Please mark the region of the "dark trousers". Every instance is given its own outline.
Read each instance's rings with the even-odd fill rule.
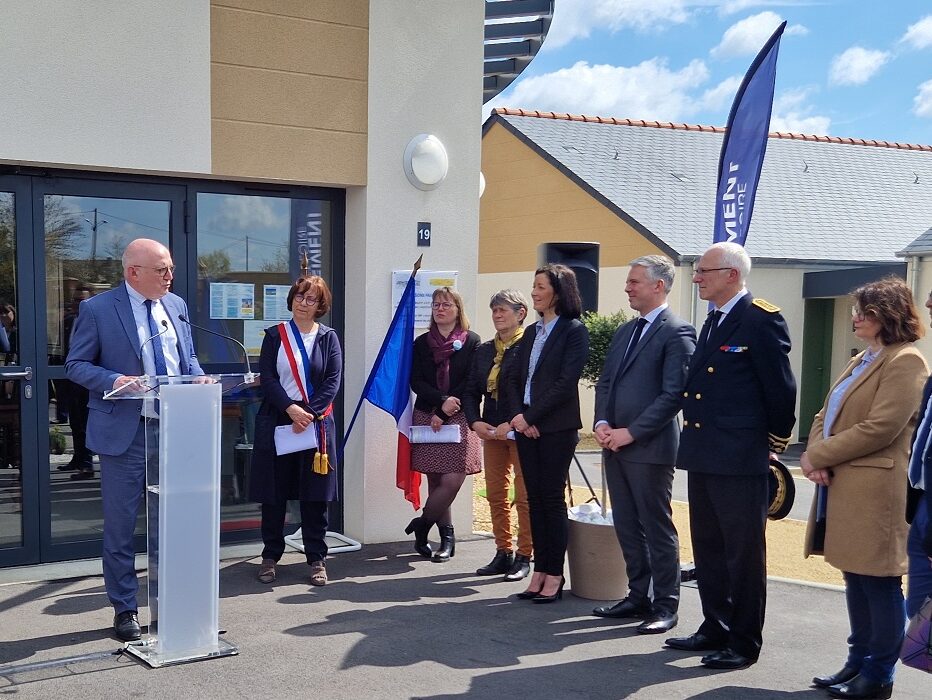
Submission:
[[[327,553],[325,538],[328,525],[327,501],[299,501],[302,520],[301,529],[307,563],[325,560]],[[261,531],[264,546],[261,558],[279,561],[285,550],[284,528],[287,506],[287,502],[272,504],[261,504]]]
[[[929,519],[932,515],[928,511],[925,499],[921,499],[919,503],[910,528],[907,543],[907,549],[909,565],[908,574],[908,591],[906,605],[907,616],[912,617],[919,611],[927,597],[932,596],[932,564],[923,547],[923,538],[928,526]]]
[[[607,486],[610,494],[615,531],[624,556],[629,584],[629,597],[637,603],[651,604],[650,587],[653,582],[653,607],[676,613],[679,601],[680,568],[678,535],[673,521],[671,504],[674,469],[672,465],[638,463],[623,459],[618,453],[606,452]]]
[[[134,440],[123,454],[117,456],[101,455],[101,493],[103,516],[103,548],[102,559],[105,588],[109,599],[117,614],[131,610],[138,610],[137,598],[138,582],[135,566],[135,551],[133,539],[140,507],[143,502],[146,480],[146,427],[140,420]],[[150,459],[158,460],[157,440],[150,439]]]
[[[851,633],[848,639],[849,653],[846,665],[860,669],[860,674],[871,681],[885,683],[892,681],[895,667],[904,637],[906,621],[901,577],[879,577],[843,572],[846,586],[846,597]]]
[[[88,389],[73,383],[69,389],[69,423],[72,431],[73,447],[72,463],[77,467],[88,470],[93,467],[93,454],[86,446],[86,430],[88,418],[88,405],[89,394]]]
[[[573,457],[578,438],[576,429],[543,434],[537,439],[531,439],[519,434],[515,437],[528,496],[531,529],[534,546],[534,570],[559,577],[563,574],[568,534],[567,509],[565,495],[565,490],[570,463]]]
[[[730,649],[748,658],[757,659],[761,648],[766,599],[766,550],[765,531],[768,502],[768,475],[735,476],[689,472],[688,488],[691,537],[696,568],[696,576],[704,620],[698,631],[710,638],[724,642]]]

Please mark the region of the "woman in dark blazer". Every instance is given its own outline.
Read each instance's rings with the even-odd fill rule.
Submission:
[[[527,590],[518,596],[542,604],[562,598],[563,574],[568,531],[565,490],[569,467],[574,454],[581,422],[578,383],[588,357],[589,339],[587,329],[579,320],[581,304],[575,273],[563,264],[549,264],[537,269],[531,296],[534,309],[542,316],[537,324],[528,328],[519,344],[518,371],[509,380],[509,396],[513,402],[510,421],[496,429],[499,436],[514,429],[528,498],[535,560],[534,572]]]
[[[415,533],[415,549],[419,554],[436,562],[445,562],[455,554],[455,536],[450,508],[467,476],[481,471],[481,443],[470,429],[461,408],[461,401],[469,376],[475,351],[480,342],[479,335],[470,331],[461,296],[454,290],[445,287],[435,290],[432,296],[432,315],[429,330],[414,341],[410,389],[416,394],[412,423],[417,426],[431,426],[436,433],[444,425],[457,425],[460,435],[460,443],[411,444],[412,469],[427,475],[428,495],[421,516],[414,518],[405,529],[406,534]],[[436,523],[441,536],[440,549],[434,553],[428,541],[428,533]]]
[[[316,321],[331,309],[332,295],[325,281],[318,275],[298,278],[289,291],[286,304],[293,315],[292,321],[267,328],[261,350],[259,365],[263,401],[256,418],[250,489],[250,500],[261,503],[263,550],[258,579],[264,583],[272,583],[276,577],[276,564],[284,552],[284,527],[287,500],[300,500],[301,529],[307,561],[311,568],[310,584],[320,586],[327,583],[325,560],[327,552],[325,537],[328,524],[327,503],[337,499],[336,431],[331,409],[342,379],[342,352],[335,330]],[[310,430],[316,432],[318,448],[278,455],[274,435],[276,426],[290,426],[295,434]]]

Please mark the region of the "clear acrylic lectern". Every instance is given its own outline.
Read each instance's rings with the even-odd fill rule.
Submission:
[[[235,654],[238,648],[219,637],[219,561],[221,406],[223,393],[256,380],[257,373],[198,376],[149,376],[104,395],[104,399],[141,401],[146,418],[146,505],[147,513],[149,632],[138,642],[127,642],[125,650],[154,667]]]

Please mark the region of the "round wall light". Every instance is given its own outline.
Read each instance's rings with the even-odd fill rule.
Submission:
[[[483,173],[480,170],[479,175],[479,195],[480,199],[483,195],[486,187],[486,180]]]
[[[447,153],[443,144],[436,136],[428,134],[420,134],[411,139],[404,152],[404,168],[406,176],[413,186],[422,190],[431,190],[437,188],[447,175],[449,164]]]

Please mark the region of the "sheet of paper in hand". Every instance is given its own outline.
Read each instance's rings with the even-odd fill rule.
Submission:
[[[461,442],[460,428],[456,425],[444,425],[436,432],[429,426],[410,426],[410,441],[412,444],[425,443],[457,443]]]
[[[275,427],[274,437],[277,455],[283,455],[318,448],[317,432],[313,425],[299,433],[295,433],[291,425],[284,425]]]

